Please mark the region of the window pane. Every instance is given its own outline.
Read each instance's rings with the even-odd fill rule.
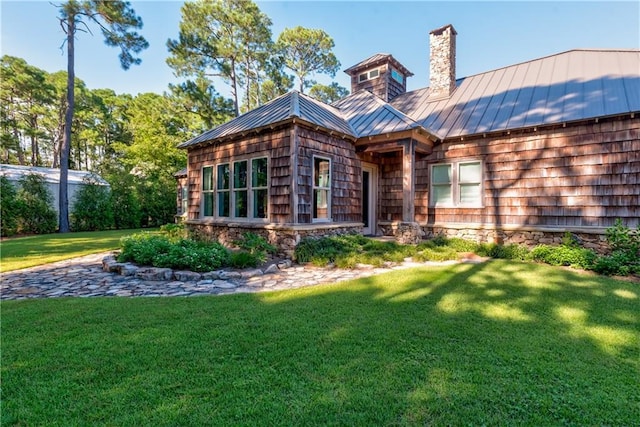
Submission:
[[[268,204],[267,189],[262,189],[258,190],[253,190],[253,218],[267,218],[267,202]]]
[[[267,158],[260,158],[258,159],[252,159],[252,187],[267,187]]]
[[[214,195],[213,192],[207,192],[202,194],[204,199],[203,202],[203,215],[206,216],[213,216],[213,200]]]
[[[328,208],[328,190],[318,189],[314,189],[313,210],[313,217],[317,219],[328,219],[329,215]]]
[[[246,218],[248,209],[247,202],[247,190],[241,191],[234,191],[235,199],[235,205],[234,216],[237,217]],[[246,162],[244,162],[245,166],[246,168]]]
[[[433,194],[432,196],[433,200],[433,204],[452,204],[451,185],[435,185],[431,188],[433,188]]]
[[[482,171],[480,162],[475,162],[473,163],[467,163],[459,165],[459,178],[460,182],[478,183],[481,182]]]
[[[208,191],[213,189],[213,167],[205,167],[202,169],[203,173],[203,185],[202,189],[205,191]]]
[[[239,162],[235,162],[234,165],[233,176],[234,174],[234,188],[247,188],[247,161],[241,161]]]
[[[377,69],[375,70],[371,70],[369,73],[369,77],[371,78],[375,78],[379,76],[379,70]]]
[[[329,174],[330,170],[329,161],[324,159],[314,158],[314,187],[330,187],[330,178]]]
[[[218,193],[218,216],[223,217],[229,217],[229,199],[230,193],[228,192],[222,192]]]
[[[229,164],[224,164],[222,165],[218,165],[217,174],[217,187],[219,190],[224,189],[229,189],[229,184],[230,182],[229,177]]]
[[[451,165],[434,165],[432,168],[432,184],[442,184],[451,182]]]
[[[460,188],[460,204],[481,204],[481,189],[480,184],[461,184],[459,188]]]

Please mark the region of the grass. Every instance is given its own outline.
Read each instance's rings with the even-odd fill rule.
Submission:
[[[477,265],[461,264],[444,267],[398,271],[350,282],[281,292],[193,298],[119,298],[22,300],[2,302],[2,425],[247,425],[538,425],[636,425],[640,415],[640,289],[637,284],[535,264],[499,260]]]
[[[6,272],[96,253],[112,250],[119,248],[120,238],[140,231],[136,230],[117,230],[40,235],[3,240],[1,244],[0,257],[0,272]]]

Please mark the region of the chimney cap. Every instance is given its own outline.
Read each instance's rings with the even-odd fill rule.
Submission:
[[[433,30],[429,33],[435,35],[441,35],[446,29],[451,28],[452,33],[453,35],[457,35],[457,32],[453,26],[454,25],[448,24],[444,26]]]

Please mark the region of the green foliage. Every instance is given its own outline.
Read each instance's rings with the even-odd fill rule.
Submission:
[[[325,85],[316,83],[311,87],[309,93],[310,96],[318,100],[327,104],[330,104],[349,95],[349,91],[346,87],[340,86],[337,82],[333,82],[329,85]]]
[[[610,254],[598,258],[593,267],[593,270],[601,274],[612,275],[621,275],[623,276],[640,273],[640,224],[636,230],[632,230],[623,224],[621,220],[617,219],[612,227],[608,228],[606,232],[607,240],[612,250]]]
[[[186,227],[182,224],[171,223],[160,226],[160,233],[166,236],[171,239],[183,239],[188,237]]]
[[[76,195],[76,199],[73,205],[71,215],[71,226],[74,231],[95,231],[113,228],[114,224],[114,218],[112,202],[110,194],[109,187],[100,184],[94,179],[87,179],[79,190]]]
[[[111,202],[114,215],[114,224],[116,229],[127,229],[140,227],[142,223],[142,211],[136,189],[134,176],[123,172],[110,173],[107,179],[111,187]]]
[[[252,256],[250,257],[256,261],[250,266],[253,266],[266,261],[268,254],[274,254],[277,252],[277,248],[268,242],[264,237],[252,232],[245,232],[241,238],[233,243]]]
[[[138,264],[177,269],[187,269],[200,272],[216,270],[222,266],[229,264],[229,251],[219,243],[198,242],[187,239],[177,239],[161,234],[144,232],[121,238],[121,252],[117,260],[124,262],[134,262]]]
[[[334,77],[336,72],[340,68],[340,63],[332,51],[334,47],[334,41],[323,29],[311,29],[298,26],[294,28],[285,28],[280,34],[276,43],[277,50],[284,60],[284,65],[294,73],[298,78],[300,92],[304,92],[304,89],[310,87],[311,83],[307,77],[316,73],[323,73]]]
[[[431,248],[426,247],[415,254],[413,257],[416,261],[439,261],[454,260],[458,258],[458,252],[453,248],[446,246],[436,246]]]
[[[264,262],[264,260],[259,253],[252,253],[245,251],[232,251],[230,254],[229,265],[234,268],[241,269],[252,267],[255,267]]]
[[[20,215],[18,221],[18,232],[28,234],[42,234],[51,233],[56,230],[57,223],[56,212],[52,206],[53,198],[43,177],[36,174],[28,174],[23,177],[20,182],[20,188],[17,193],[20,209]]]
[[[0,175],[0,234],[4,237],[15,235],[18,228],[18,223],[21,211],[16,189],[4,175]]]
[[[562,245],[558,246],[538,245],[530,252],[528,258],[536,261],[545,263],[556,266],[570,266],[575,268],[590,269],[592,268],[597,256],[593,250],[580,247]]]

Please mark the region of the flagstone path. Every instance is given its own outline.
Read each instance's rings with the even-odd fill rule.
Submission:
[[[286,264],[276,268],[270,268],[265,274],[262,270],[224,271],[201,275],[191,275],[187,272],[174,272],[169,280],[149,280],[145,274],[123,275],[113,272],[103,271],[103,260],[111,253],[100,253],[40,266],[3,273],[0,277],[0,300],[15,300],[32,298],[68,297],[131,296],[182,296],[215,295],[291,289],[366,277],[397,269],[429,265],[442,265],[447,263],[419,263],[407,262],[385,268],[374,268],[370,266],[354,269],[320,268],[306,265]]]

